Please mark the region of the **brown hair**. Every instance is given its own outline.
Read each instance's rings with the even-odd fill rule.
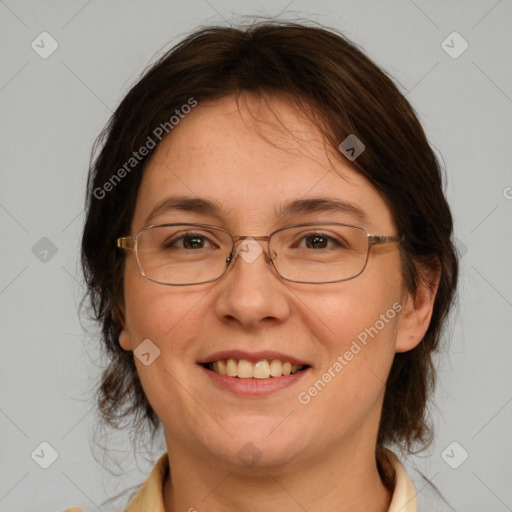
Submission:
[[[115,182],[111,179],[148,141],[158,126],[169,126],[169,118],[193,97],[198,102],[246,92],[260,96],[284,96],[293,100],[299,108],[315,113],[314,120],[334,149],[350,134],[355,134],[367,148],[352,164],[381,194],[390,208],[399,232],[407,239],[400,247],[405,285],[413,294],[424,275],[420,268],[439,269],[440,279],[430,324],[422,342],[409,352],[396,354],[387,383],[378,437],[378,448],[393,442],[411,451],[414,445],[425,447],[433,437],[425,407],[436,382],[432,354],[438,347],[442,329],[455,294],[458,270],[457,258],[452,241],[452,216],[444,195],[440,165],[411,106],[389,77],[349,40],[332,29],[289,22],[264,21],[242,28],[208,27],[192,33],[157,61],[125,97],[96,142],[95,149],[102,146],[90,168],[86,206],[87,215],[82,240],[82,264],[95,319],[102,324],[102,343],[110,362],[103,373],[98,393],[99,410],[105,423],[118,428],[133,416],[133,424],[144,430],[148,425],[153,435],[158,430],[159,422],[142,389],[131,353],[123,350],[117,341],[122,327],[123,279],[124,256],[115,247],[115,238],[129,234],[137,195],[145,165],[153,149]]]

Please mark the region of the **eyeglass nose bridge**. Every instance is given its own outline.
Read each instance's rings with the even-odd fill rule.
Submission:
[[[233,246],[232,250],[226,259],[226,270],[235,259],[239,252],[237,250],[241,243],[246,240],[249,239],[256,241],[265,241],[270,242],[271,236],[263,236],[241,235],[232,236]],[[267,251],[271,263],[275,268],[274,260],[274,256],[270,252],[270,250]]]

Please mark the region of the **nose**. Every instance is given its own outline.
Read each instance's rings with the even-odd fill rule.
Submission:
[[[271,322],[278,323],[284,321],[290,314],[289,296],[286,289],[286,285],[276,272],[270,260],[265,242],[259,242],[250,236],[237,243],[231,258],[230,266],[225,274],[216,285],[218,295],[215,306],[216,313],[219,319],[226,321],[236,322],[246,327],[253,327],[263,323],[267,324]]]

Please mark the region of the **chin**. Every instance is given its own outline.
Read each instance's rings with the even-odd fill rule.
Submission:
[[[228,464],[240,467],[268,469],[290,463],[294,459],[307,447],[308,443],[304,430],[291,425],[285,428],[284,423],[290,420],[286,419],[280,426],[283,419],[267,418],[254,418],[246,418],[242,421],[238,421],[235,429],[232,424],[226,427],[233,437],[224,436],[215,449],[215,456],[225,460]]]

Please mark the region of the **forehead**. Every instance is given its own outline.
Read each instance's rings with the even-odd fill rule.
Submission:
[[[208,199],[219,205],[220,221],[240,225],[248,223],[265,233],[267,224],[277,221],[276,216],[284,204],[300,198],[330,197],[359,207],[367,216],[367,229],[393,229],[391,214],[384,201],[367,180],[358,173],[326,144],[320,131],[305,113],[284,99],[260,100],[247,94],[238,101],[232,96],[213,101],[201,103],[188,114],[159,145],[146,166],[137,201],[134,219],[134,229],[142,228],[147,215],[160,203],[173,196]]]

